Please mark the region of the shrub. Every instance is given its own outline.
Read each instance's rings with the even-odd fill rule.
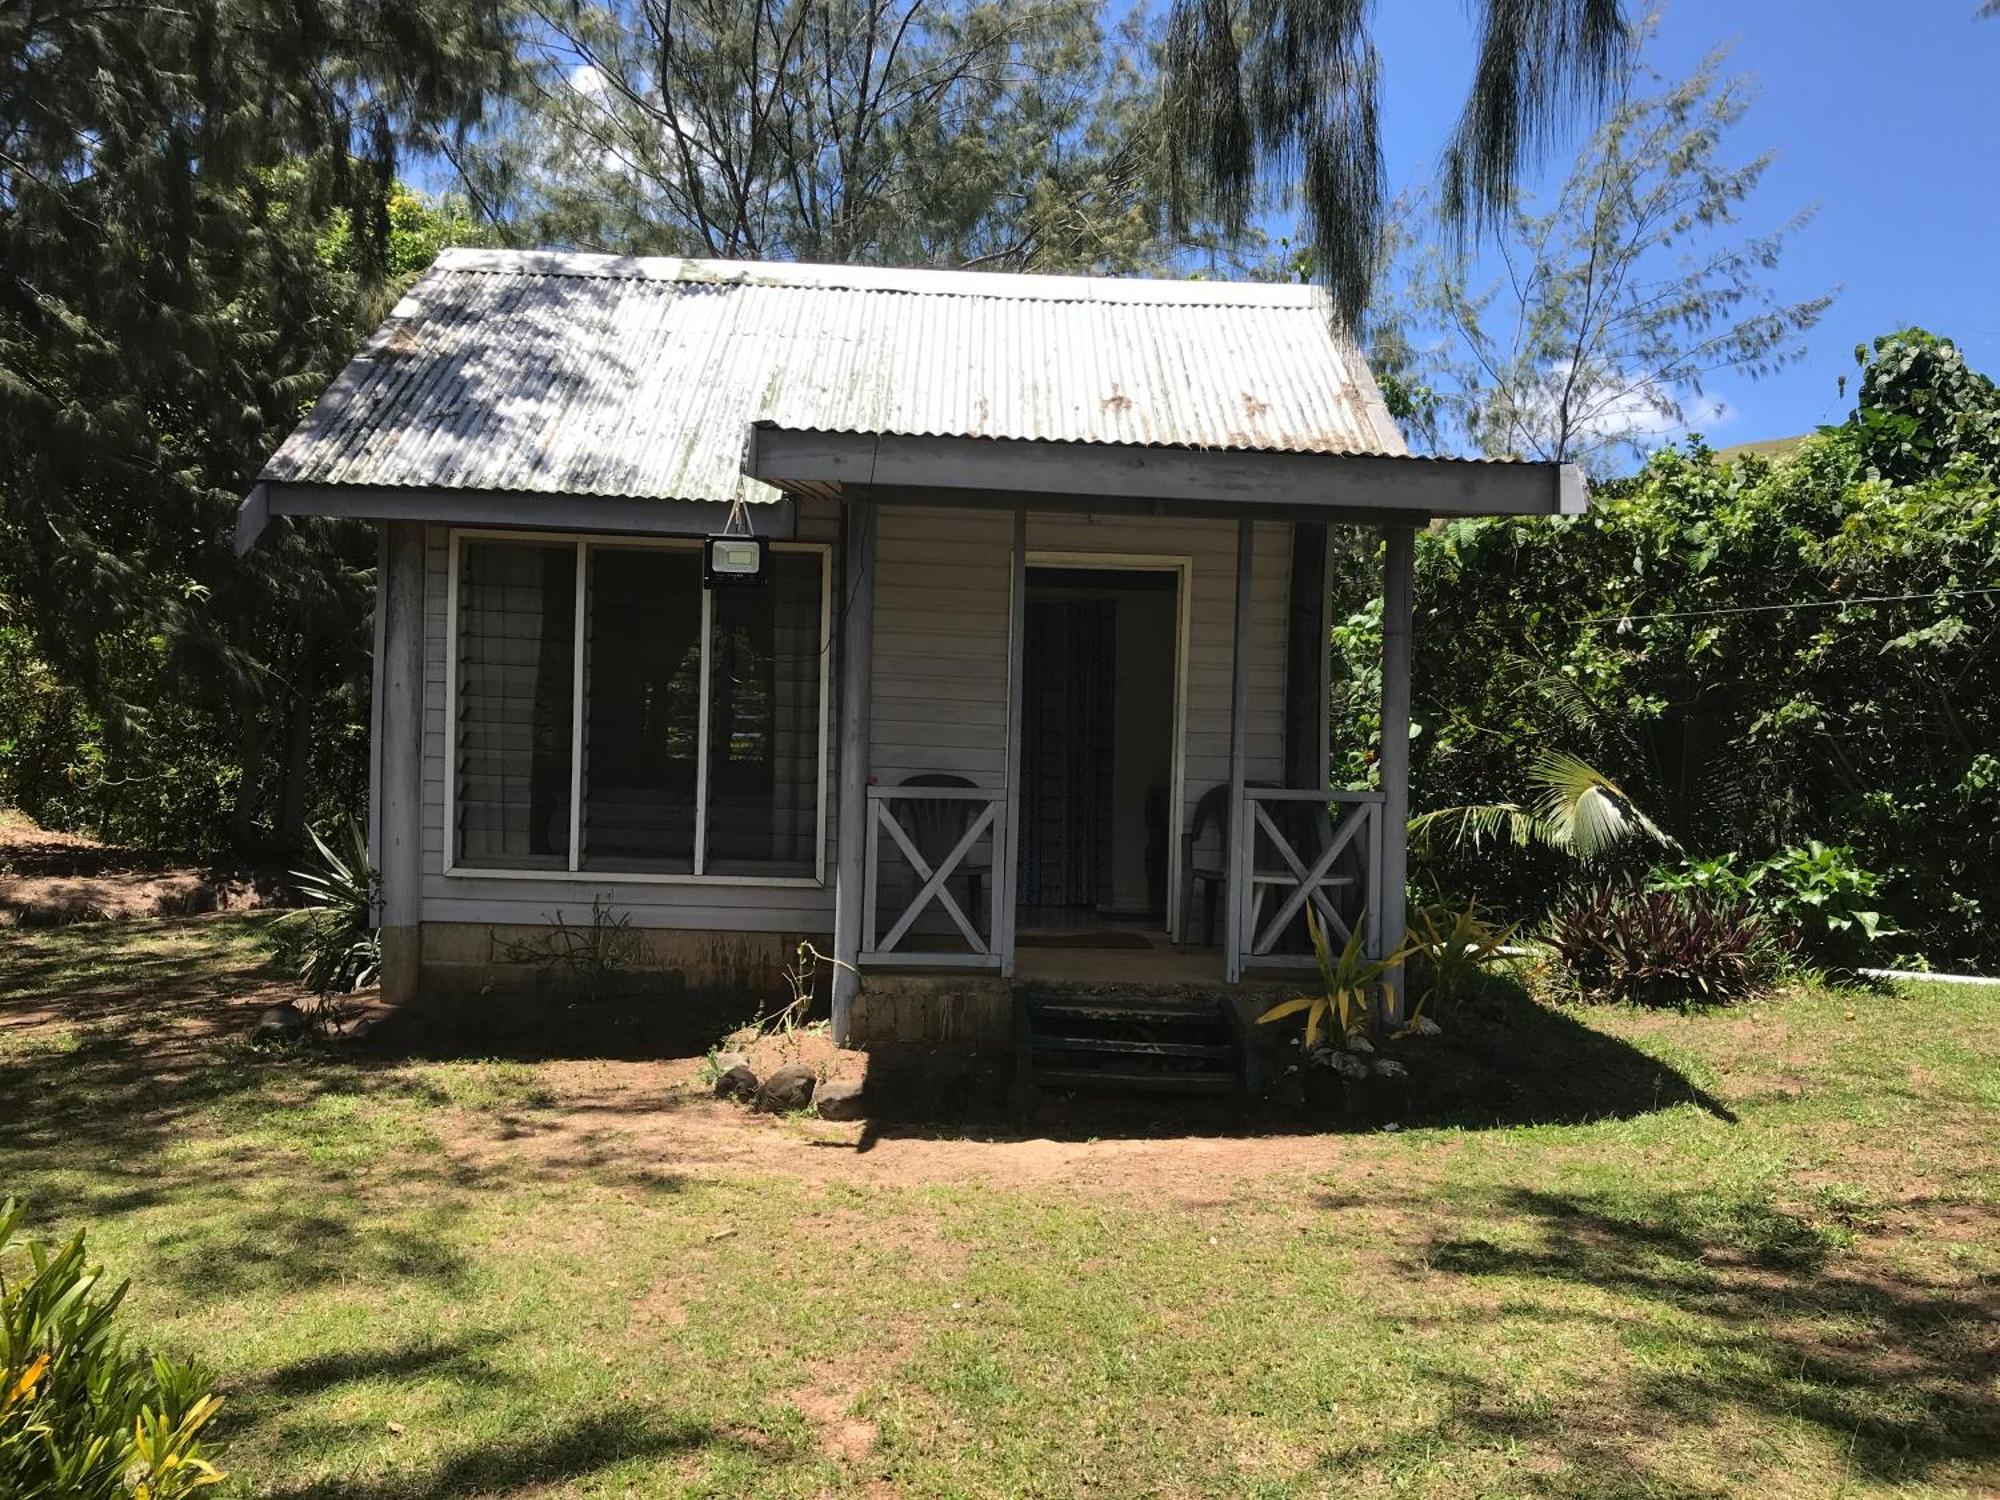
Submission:
[[[1513,961],[1505,950],[1514,940],[1518,925],[1499,925],[1482,904],[1473,899],[1461,905],[1440,901],[1425,905],[1415,912],[1406,938],[1410,986],[1419,1011],[1433,1000],[1450,1001],[1463,998],[1480,987],[1487,969]]]
[[[617,911],[605,895],[593,896],[589,923],[578,926],[567,924],[560,911],[549,914],[547,926],[533,936],[506,942],[501,947],[507,962],[534,965],[544,979],[574,1002],[589,1004],[614,997],[622,989],[621,980],[643,957],[643,937],[632,925],[630,913]]]
[[[1545,934],[1566,980],[1582,998],[1632,1002],[1652,1006],[1729,1001],[1751,993],[1775,973],[1779,955],[1765,920],[1746,903],[1696,890],[1651,890],[1632,884],[1603,883],[1567,891],[1551,908]]]
[[[209,1390],[212,1378],[202,1367],[128,1350],[113,1323],[127,1286],[104,1292],[99,1268],[88,1264],[82,1232],[57,1250],[20,1234],[21,1208],[11,1199],[0,1210],[0,1492],[14,1500],[104,1500],[130,1496],[142,1500],[176,1500],[221,1480],[205,1449],[201,1434],[221,1403]]]
[[[2000,967],[2000,650],[2000,596],[1980,591],[2000,574],[2000,392],[1940,340],[1910,332],[1872,349],[1860,408],[1847,426],[1809,437],[1777,460],[1725,459],[1699,445],[1658,453],[1635,479],[1598,486],[1585,517],[1461,519],[1422,534],[1417,545],[1415,715],[1425,731],[1412,742],[1411,801],[1417,813],[1490,801],[1492,789],[1531,786],[1534,765],[1551,744],[1574,749],[1624,789],[1685,850],[1739,850],[1740,872],[1783,850],[1851,847],[1882,888],[1854,909],[1881,912],[1907,931],[1881,946],[1923,953],[1934,966]],[[1563,855],[1537,846],[1432,842],[1430,874],[1451,892],[1477,892],[1508,915],[1543,911],[1574,874]],[[1334,698],[1348,776],[1366,778],[1375,712],[1360,686]],[[1365,662],[1373,641],[1349,630],[1342,655]],[[1836,962],[1856,929],[1828,931]],[[1561,700],[1535,687],[1554,676],[1571,685]]]
[[[1647,877],[1647,889],[1699,895],[1720,902],[1747,905],[1765,917],[1785,951],[1816,965],[1857,965],[1865,961],[1884,939],[1899,935],[1900,929],[1877,909],[1884,880],[1861,866],[1848,846],[1828,846],[1816,840],[1785,849],[1746,870],[1740,868],[1733,853],[1705,860],[1685,860],[1678,868],[1653,870]]]
[[[1901,930],[1878,910],[1883,879],[1858,864],[1851,847],[1825,845],[1816,840],[1799,847],[1784,849],[1755,868],[1750,877],[1757,904],[1785,926],[1802,956],[1822,964],[1859,964],[1882,939],[1898,935]]]
[[[320,859],[313,869],[293,872],[307,905],[278,919],[278,942],[305,986],[320,995],[347,994],[373,983],[380,973],[380,934],[374,930],[374,912],[379,896],[379,878],[370,861],[365,832],[350,815],[336,829],[331,843],[315,830],[308,831]]]

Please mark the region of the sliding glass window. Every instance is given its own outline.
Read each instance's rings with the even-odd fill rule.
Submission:
[[[818,877],[824,772],[825,552],[807,548],[773,551],[765,585],[704,591],[699,548],[605,543],[552,543],[460,538],[456,557],[454,863],[465,868],[607,872],[687,878],[812,879]]]

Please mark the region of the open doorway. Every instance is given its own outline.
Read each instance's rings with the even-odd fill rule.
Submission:
[[[1148,947],[1166,929],[1172,901],[1176,845],[1182,570],[1177,563],[1140,564],[1031,560],[1027,571],[1022,686],[1021,792],[1017,879],[1017,930],[1021,944],[1075,947]]]

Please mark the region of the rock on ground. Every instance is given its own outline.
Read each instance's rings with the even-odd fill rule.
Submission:
[[[767,1112],[782,1113],[803,1109],[811,1104],[817,1079],[812,1069],[794,1064],[776,1069],[762,1084],[757,1093],[757,1106]]]
[[[311,1028],[311,1020],[303,1010],[295,1004],[289,1002],[269,1007],[262,1012],[252,1029],[251,1038],[252,1042],[273,1042],[293,1039],[304,1035]]]
[[[858,1080],[832,1080],[817,1086],[813,1095],[813,1102],[821,1119],[833,1121],[849,1121],[864,1118],[866,1113],[864,1085]]]

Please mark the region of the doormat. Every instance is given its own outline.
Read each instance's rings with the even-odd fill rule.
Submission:
[[[1125,949],[1150,950],[1154,945],[1146,935],[1134,932],[1081,930],[1074,932],[1024,933],[1017,936],[1017,947],[1071,949]]]

